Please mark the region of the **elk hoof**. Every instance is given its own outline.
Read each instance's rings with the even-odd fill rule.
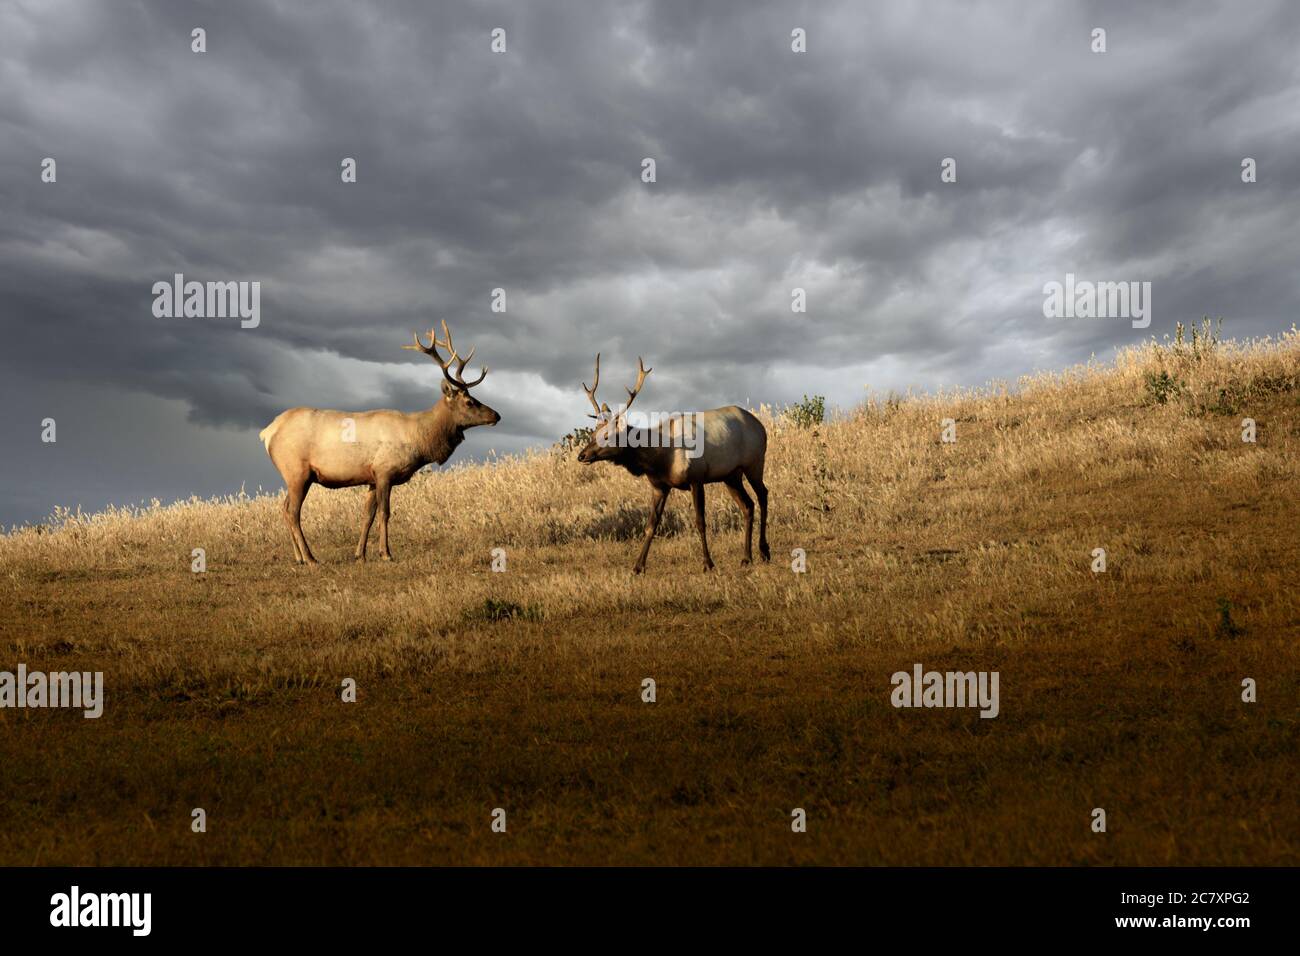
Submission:
[[[393,557],[390,553],[381,555],[382,560],[391,562],[395,559]]]
[[[763,561],[766,562],[770,561],[770,551],[767,546],[763,546],[760,550],[761,556]]]
[[[704,564],[704,571],[707,572],[714,570],[714,564],[710,561]]]
[[[636,565],[633,569],[633,574],[640,574],[644,572],[644,565]]]
[[[741,559],[740,564],[744,566],[750,565],[752,562],[750,557],[745,557]]]
[[[366,562],[366,556],[363,554],[356,554],[354,557],[355,561],[362,563]]]

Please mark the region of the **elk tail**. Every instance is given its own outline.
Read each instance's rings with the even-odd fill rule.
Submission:
[[[269,446],[277,431],[281,422],[281,416],[277,416],[277,418],[259,433],[259,437],[263,444],[269,455]]]

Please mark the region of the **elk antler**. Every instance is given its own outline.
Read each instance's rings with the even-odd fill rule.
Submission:
[[[414,346],[403,346],[404,349],[417,350],[433,358],[441,367],[446,378],[454,385],[467,390],[480,384],[484,379],[488,370],[486,366],[482,366],[480,375],[474,382],[465,382],[463,376],[464,367],[474,355],[475,347],[464,358],[460,357],[454,348],[451,335],[444,319],[441,324],[445,342],[438,341],[434,330],[429,331],[430,343],[427,347],[419,340],[419,333],[414,334]],[[444,363],[438,352],[438,346],[447,349],[451,356]],[[458,364],[454,373],[449,370],[453,361]]]
[[[597,352],[595,363],[595,376],[593,385],[589,390],[583,381],[582,386],[588,397],[596,414],[588,416],[599,420],[602,416],[609,414],[609,408],[599,403],[596,397],[596,392],[599,382],[599,364],[600,356]]]
[[[630,406],[637,396],[642,387],[646,377],[653,369],[646,369],[643,364],[641,357],[638,355],[638,376],[635,388],[624,388],[628,393],[628,400],[624,408],[625,412]]]

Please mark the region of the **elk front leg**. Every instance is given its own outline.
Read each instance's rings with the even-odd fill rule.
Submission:
[[[700,539],[704,562],[704,569],[708,571],[714,568],[708,548],[707,542],[705,508],[705,492],[703,483],[696,482],[691,485],[691,489],[694,505],[697,529]]]
[[[369,533],[377,511],[378,503],[375,489],[372,485],[366,500],[366,511],[360,538],[355,554],[356,561],[365,561]]]
[[[652,492],[649,518],[642,549],[633,570],[634,574],[639,574],[643,572],[650,547],[665,506],[669,489],[655,487]]]
[[[388,526],[389,522],[391,485],[385,484],[377,484],[375,490],[378,501],[378,506],[380,525],[380,536],[381,558],[387,561],[393,560],[389,547],[388,534]]]

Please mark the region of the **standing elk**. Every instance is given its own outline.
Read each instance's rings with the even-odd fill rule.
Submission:
[[[754,503],[746,491],[741,477],[747,478],[757,497],[761,509],[759,547],[763,561],[771,559],[766,534],[768,493],[763,481],[767,436],[763,424],[749,411],[733,405],[688,415],[672,415],[642,430],[629,426],[625,413],[639,393],[649,372],[638,356],[638,376],[635,388],[626,389],[629,398],[619,413],[612,415],[608,406],[598,402],[599,358],[597,353],[593,387],[582,386],[594,409],[597,423],[591,437],[577,457],[580,462],[612,461],[636,476],[645,475],[652,489],[650,513],[641,552],[632,571],[643,573],[648,553],[671,489],[691,490],[706,572],[713,569],[706,536],[704,484],[722,481],[746,517],[744,565],[751,563]]]
[[[414,344],[402,348],[420,351],[434,359],[443,370],[442,399],[432,408],[412,414],[387,409],[355,413],[299,407],[283,412],[258,435],[288,488],[282,507],[298,563],[317,564],[303,533],[300,517],[304,499],[313,482],[328,488],[370,485],[360,539],[355,552],[356,559],[364,562],[370,529],[377,511],[380,517],[379,535],[382,559],[392,560],[387,537],[391,489],[408,481],[423,465],[444,463],[463,440],[465,429],[479,425],[496,425],[501,416],[472,397],[468,391],[483,381],[487,367],[474,382],[465,382],[463,372],[475,349],[462,359],[453,347],[446,321],[441,322],[445,342],[438,341],[433,330],[429,332],[430,345],[423,345],[417,332]],[[441,346],[451,354],[445,363],[437,351]],[[454,373],[449,369],[453,362],[458,363]]]

